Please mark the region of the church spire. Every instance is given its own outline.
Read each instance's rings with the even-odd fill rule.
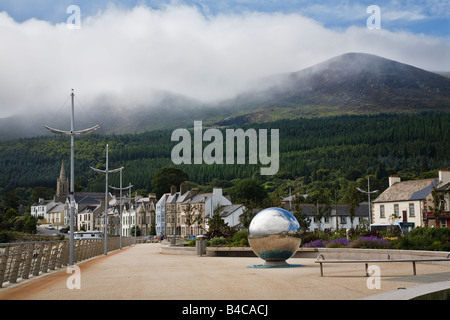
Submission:
[[[62,163],[60,173],[59,179],[60,181],[64,181],[68,178],[66,178],[66,174],[64,165],[64,161],[62,161]]]
[[[64,161],[62,161],[62,163],[60,171],[60,175],[57,181],[56,195],[55,200],[61,202],[65,202],[67,198],[68,194],[69,186],[69,182],[67,178],[64,165]]]

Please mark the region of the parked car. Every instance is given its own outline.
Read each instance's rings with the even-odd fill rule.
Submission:
[[[60,233],[68,233],[68,232],[70,228],[68,227],[64,227],[60,229]]]
[[[55,227],[51,225],[49,225],[45,227],[46,229],[51,230],[55,230]]]

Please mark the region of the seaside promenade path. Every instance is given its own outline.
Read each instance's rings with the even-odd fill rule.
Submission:
[[[294,268],[251,268],[264,262],[258,257],[216,257],[189,255],[173,255],[161,253],[161,244],[156,243],[139,244],[79,263],[80,277],[80,289],[68,289],[67,280],[71,276],[65,268],[14,284],[6,284],[0,290],[0,300],[183,300],[350,300],[359,299],[382,293],[450,279],[450,269],[448,265],[417,264],[417,276],[412,275],[411,263],[390,263],[380,264],[381,276],[380,288],[371,289],[368,285],[369,278],[365,276],[364,264],[327,264],[325,276],[320,278],[319,265],[311,258],[290,258],[287,263],[302,265]]]

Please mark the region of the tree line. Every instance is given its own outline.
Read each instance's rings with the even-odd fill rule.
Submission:
[[[434,176],[439,168],[450,167],[450,114],[430,112],[417,114],[389,114],[342,116],[281,120],[269,123],[255,123],[243,125],[241,129],[279,129],[280,147],[279,172],[273,176],[263,176],[259,175],[260,165],[174,165],[171,160],[171,151],[177,142],[170,141],[172,130],[158,130],[136,134],[110,135],[92,134],[75,139],[75,186],[78,191],[104,191],[104,176],[94,172],[90,167],[105,168],[106,143],[109,143],[109,169],[124,166],[123,185],[133,184],[134,188],[150,192],[154,189],[153,179],[158,170],[165,167],[176,167],[187,173],[191,185],[207,191],[213,187],[212,182],[230,187],[245,179],[250,178],[258,182],[269,193],[277,192],[285,195],[289,189],[295,187],[305,193],[312,193],[320,188],[340,191],[350,182],[372,175],[374,184],[378,184],[382,191],[386,188],[388,175],[393,173],[400,174],[404,180]],[[62,161],[66,164],[66,173],[69,177],[70,145],[68,138],[52,136],[19,139],[0,143],[0,195],[4,212],[15,196],[21,205],[30,205],[33,188],[44,187],[50,190],[55,189]],[[109,180],[111,185],[119,187],[119,174],[111,174]]]

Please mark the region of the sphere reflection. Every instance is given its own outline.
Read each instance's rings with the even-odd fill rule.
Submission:
[[[296,218],[289,212],[280,208],[270,208],[262,210],[252,220],[249,227],[248,238],[250,246],[257,256],[266,261],[266,264],[286,264],[285,261],[295,254],[301,243],[298,231],[300,226]]]

